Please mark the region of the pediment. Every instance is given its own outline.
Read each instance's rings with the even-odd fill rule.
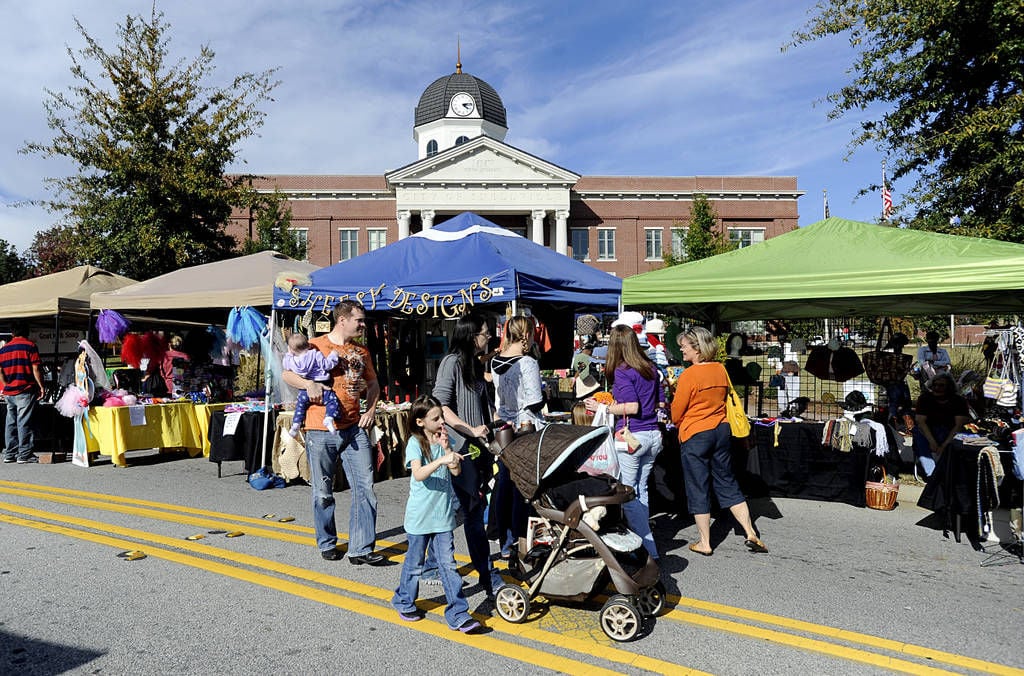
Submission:
[[[386,174],[387,182],[396,187],[413,184],[422,185],[506,185],[519,184],[572,186],[580,179],[579,175],[509,145],[485,136],[481,136],[466,143],[447,150],[432,157],[426,158]]]

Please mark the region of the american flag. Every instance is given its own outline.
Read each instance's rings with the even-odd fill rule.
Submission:
[[[886,179],[885,164],[883,161],[882,166],[882,184],[881,188],[882,204],[882,220],[889,220],[893,206],[891,194],[886,184]]]

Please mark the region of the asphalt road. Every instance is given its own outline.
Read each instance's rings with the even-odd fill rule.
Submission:
[[[770,554],[752,555],[729,527],[716,529],[722,539],[712,558],[693,555],[685,547],[696,534],[690,519],[656,514],[654,531],[664,552],[663,576],[669,587],[668,607],[635,642],[614,643],[598,628],[599,605],[567,606],[537,600],[528,622],[514,626],[499,619],[469,573],[471,607],[489,628],[485,635],[465,636],[449,630],[442,619],[443,595],[425,588],[428,619],[412,625],[401,622],[388,603],[399,574],[405,539],[401,526],[408,480],[377,484],[379,545],[396,565],[379,569],[320,559],[313,542],[308,486],[262,491],[250,489],[234,463],[226,463],[223,479],[206,459],[133,453],[125,470],[104,464],[87,469],[69,465],[0,465],[0,674],[73,674],[414,673],[683,673],[700,671],[717,674],[1024,673],[1024,564],[946,537],[932,514],[915,506],[917,490],[904,485],[897,510],[881,512],[838,504],[785,499],[756,500],[751,505]],[[347,531],[348,494],[338,493],[340,533]],[[117,555],[131,549],[146,557],[131,561]],[[468,561],[461,538],[457,541],[462,563]],[[245,534],[234,538],[210,531],[237,531]]]

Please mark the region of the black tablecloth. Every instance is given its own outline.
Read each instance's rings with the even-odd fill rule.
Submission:
[[[34,442],[34,452],[70,452],[72,448],[74,431],[72,420],[60,414],[53,405],[37,403],[33,420],[35,429]],[[7,406],[6,401],[0,401],[0,449],[6,448],[6,426]]]
[[[224,436],[225,411],[216,411],[211,414],[208,433],[211,446],[209,460],[219,464],[224,461],[243,460],[246,474],[251,473],[269,463],[264,461],[269,458],[272,445],[276,411],[271,412],[264,444],[262,450],[259,443],[264,422],[264,412],[243,412],[233,435]]]
[[[781,423],[777,447],[775,443],[775,425],[752,425],[752,432],[754,447],[750,449],[747,466],[748,472],[760,478],[768,494],[779,497],[788,497],[848,503],[857,506],[865,506],[865,483],[872,449],[854,446],[848,453],[821,445],[824,422]]]

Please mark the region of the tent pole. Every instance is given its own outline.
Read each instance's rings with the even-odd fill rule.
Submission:
[[[950,348],[955,347],[955,315],[950,314]]]
[[[59,308],[58,311],[55,315],[55,331],[54,346],[53,363],[51,373],[51,380],[55,389],[57,381],[57,372],[60,361],[59,349],[60,341],[60,331],[61,325]],[[44,382],[44,386],[48,385]]]
[[[264,367],[265,399],[265,408],[264,417],[260,442],[261,455],[263,462],[263,467],[272,465],[267,456],[267,442],[270,413],[272,380],[268,366],[269,362]],[[268,324],[268,340],[269,352],[273,353],[273,345],[274,331],[276,328],[276,309],[272,307]],[[260,353],[262,356],[262,349]]]

